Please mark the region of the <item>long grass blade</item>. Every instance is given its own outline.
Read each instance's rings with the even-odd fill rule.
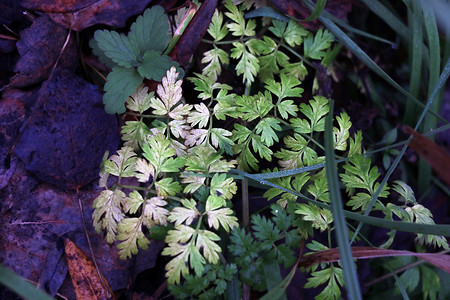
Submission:
[[[429,51],[429,72],[428,93],[428,97],[430,96],[439,79],[440,67],[441,61],[440,48],[439,35],[435,16],[432,8],[423,1],[421,3],[423,10],[423,14]],[[432,175],[431,168],[428,163],[421,159],[419,162],[418,180],[419,186],[419,191],[423,192],[430,186]],[[432,116],[427,116],[424,122],[423,132],[436,128],[437,124],[437,119]],[[442,103],[442,99],[443,93],[439,93],[429,110],[439,113]]]
[[[418,0],[412,0],[412,11],[408,11],[409,21],[411,24],[413,36],[410,52],[411,67],[410,72],[410,85],[409,92],[414,98],[418,99],[420,94],[421,81],[422,77],[422,73],[423,47],[422,49],[423,33],[422,29],[423,19],[422,8]],[[411,101],[407,101],[405,111],[403,122],[408,125],[411,125],[416,121],[418,114],[417,106]]]
[[[26,299],[35,300],[50,300],[54,299],[24,279],[8,269],[0,265],[0,283],[13,291],[18,295]]]
[[[339,248],[341,262],[343,269],[346,287],[350,299],[362,299],[358,278],[353,260],[353,257],[350,246],[348,242],[348,235],[347,228],[341,196],[340,192],[337,168],[335,159],[334,150],[333,119],[333,101],[330,101],[330,109],[325,121],[325,141],[326,173],[328,182],[331,205],[331,210],[333,214],[333,220],[336,232],[337,243]]]
[[[421,124],[434,100],[437,96],[442,88],[445,84],[450,74],[450,58],[449,58],[441,75],[438,82],[435,87],[431,95],[428,100],[426,105],[415,127],[416,132]],[[365,212],[364,211],[364,216],[367,216],[371,210],[380,193],[395,169],[397,167],[407,148],[407,144],[404,145],[392,164],[387,171],[379,187],[373,196]],[[351,242],[353,242],[362,227],[363,223],[359,223]],[[413,137],[411,136],[407,139],[409,140]]]
[[[409,44],[411,43],[411,32],[407,26],[388,9],[382,4],[377,0],[361,0],[363,3],[387,24],[404,40]]]
[[[360,47],[337,26],[328,18],[321,14],[318,19],[325,25],[330,32],[356,56],[369,68],[378,75],[386,81],[396,89],[408,98],[408,100],[413,101],[418,107],[424,108],[425,105],[418,100],[396,82],[374,62]],[[305,5],[310,9],[314,8],[313,7],[313,3],[309,0],[302,0]],[[442,121],[448,123],[444,118],[433,112],[430,112]]]

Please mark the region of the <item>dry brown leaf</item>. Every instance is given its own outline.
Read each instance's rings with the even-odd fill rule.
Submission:
[[[69,239],[65,238],[64,240],[66,257],[70,274],[75,291],[77,299],[82,300],[89,300],[110,299],[114,294],[106,279],[103,275],[98,273],[93,262]]]
[[[380,249],[368,247],[352,247],[352,254],[354,259],[364,259],[381,257],[404,256],[414,256],[430,263],[448,273],[450,273],[450,255],[435,253],[418,253],[402,250]],[[334,262],[340,260],[339,248],[334,248],[307,255],[305,255],[299,265],[305,267],[324,262]]]
[[[423,135],[419,133],[409,126],[405,126],[404,129],[405,132],[412,135],[414,138],[410,141],[409,146],[411,148],[430,165],[443,182],[450,186],[450,156],[445,150],[435,143]]]

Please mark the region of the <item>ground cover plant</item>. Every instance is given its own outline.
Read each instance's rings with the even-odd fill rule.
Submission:
[[[379,211],[385,219],[420,224],[434,224],[431,212],[416,201],[412,189],[403,181],[394,181],[391,187],[380,183],[378,170],[364,154],[361,131],[350,135],[351,121],[344,111],[334,118],[330,108],[331,99],[319,95],[299,105],[293,101],[304,93],[301,82],[308,74],[305,64],[311,65],[317,61],[329,67],[336,54],[333,35],[325,28],[313,33],[292,20],[269,19],[264,36],[256,36],[257,19],[244,19],[245,5],[237,6],[228,0],[225,13],[215,11],[208,31],[212,48],[204,53],[202,73],[186,79],[193,82],[201,100],[195,105],[182,101],[182,81],[174,68],[170,69],[154,93],[141,86],[126,100],[126,106],[138,121],[127,121],[122,128],[124,146],[114,155],[104,161],[101,185],[106,188],[94,202],[94,225],[99,230],[105,230],[107,242],[118,241],[121,257],[126,258],[138,252],[138,248],[146,249],[149,239],[144,233],[165,230],[166,247],[161,254],[172,257],[165,267],[169,288],[175,297],[185,298],[193,295],[202,298],[226,297],[230,292],[239,295],[242,283],[254,290],[271,292],[282,281],[279,266],[296,268],[297,252],[303,242],[314,236],[314,231],[327,232],[328,240],[325,244],[313,240],[306,245],[311,254],[339,246],[337,230],[346,231],[346,224],[340,230],[336,215],[341,208],[330,209],[330,202],[339,201],[339,196],[330,201],[330,194],[339,193],[338,188],[330,193],[330,180],[338,175],[325,171],[325,162],[331,165],[334,155],[343,162],[339,168],[339,177],[346,191],[346,206],[363,216],[365,211]],[[232,207],[237,191],[236,180],[257,179],[260,184],[273,186],[263,194],[268,200],[277,199],[277,204],[270,205],[270,215],[253,214],[250,222],[240,225]],[[345,281],[342,263],[317,263],[304,267],[311,272],[305,288],[321,286],[317,299],[338,299]],[[241,95],[232,92],[232,87],[219,81],[223,67],[228,65],[241,77],[245,89]],[[447,241],[443,236],[417,233],[417,243],[448,249]],[[121,178],[136,177],[141,184],[137,186],[121,185]],[[381,249],[388,248],[394,240],[396,229],[391,229]],[[111,186],[105,184],[108,174],[118,177],[117,183]],[[390,189],[398,192],[397,201],[382,201],[389,198]],[[358,298],[359,286],[353,286],[352,296]],[[230,55],[220,47],[227,44],[231,46]],[[222,124],[230,119],[234,120],[225,129]],[[326,143],[327,130],[332,143]],[[282,289],[276,297],[284,297]],[[348,268],[354,269],[351,259]],[[116,54],[108,54],[113,61]],[[123,189],[131,189],[127,196]],[[325,154],[331,148],[331,157]],[[226,36],[234,39],[227,43]],[[101,49],[101,40],[96,39]]]
[[[386,1],[362,1],[357,5],[340,1],[302,1],[285,10],[282,3],[226,0],[218,4],[191,2],[189,7],[167,11],[157,4],[145,9],[125,30],[103,29],[92,32],[89,47],[105,68],[103,103],[106,113],[121,115],[121,144],[117,151],[106,152],[100,166],[99,191],[93,201],[92,222],[95,229],[111,247],[117,247],[121,259],[131,261],[158,241],[164,244],[157,259],[162,266],[159,282],[164,282],[154,293],[155,297],[214,299],[286,299],[299,296],[319,299],[372,299],[386,296],[407,299],[443,299],[447,298],[450,267],[448,237],[450,232],[445,204],[433,199],[449,199],[448,153],[432,141],[434,135],[448,128],[448,116],[441,110],[446,82],[450,72],[450,49],[449,30],[438,29],[439,22],[447,26],[434,6],[427,6],[418,0],[390,3]],[[184,29],[201,43],[189,52],[190,62],[179,60]],[[16,291],[20,281],[1,268],[0,281]],[[205,35],[194,37],[190,24],[204,23]],[[203,9],[211,7],[209,17],[199,22],[195,17]],[[407,58],[391,57],[398,48]],[[380,31],[375,22],[383,22]],[[380,48],[380,54],[368,53]],[[344,18],[351,8],[354,13]],[[28,287],[21,295],[29,295]]]

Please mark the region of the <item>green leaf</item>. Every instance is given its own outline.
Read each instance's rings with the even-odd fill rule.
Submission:
[[[227,28],[223,25],[223,14],[216,9],[211,19],[211,22],[208,29],[208,33],[213,37],[215,43],[221,40],[226,36],[228,32]]]
[[[184,166],[184,157],[171,158],[176,155],[175,149],[171,148],[171,141],[164,138],[166,137],[157,135],[158,136],[149,136],[147,139],[148,143],[143,145],[143,156],[154,166],[156,175],[160,172],[179,172],[179,169]]]
[[[284,99],[288,97],[297,97],[295,98],[301,97],[304,88],[296,87],[302,83],[298,79],[293,76],[288,76],[283,73],[280,76],[281,80],[281,84],[272,79],[265,82],[266,83],[265,88],[275,94],[278,98],[277,104],[279,103]]]
[[[190,225],[199,215],[200,217],[200,212],[197,210],[196,205],[197,204],[194,199],[187,200],[189,199],[183,199],[181,202],[184,207],[176,207],[172,209],[168,218],[170,222],[175,222],[175,225],[179,225],[183,223],[187,224],[185,225]]]
[[[320,286],[319,285],[327,283],[327,285],[319,295],[317,295],[315,299],[319,299],[323,300],[328,299],[340,299],[341,293],[339,285],[343,285],[344,281],[343,270],[340,268],[331,265],[327,268],[319,271],[312,272],[310,277],[304,287],[309,288]]]
[[[151,100],[154,96],[154,92],[152,92],[148,93],[148,87],[141,85],[136,90],[133,94],[128,97],[126,103],[126,107],[131,110],[139,113],[142,114],[147,110],[150,108],[150,104]]]
[[[99,58],[100,62],[104,63],[103,64],[111,69],[117,65],[114,61],[107,56],[105,54],[103,51],[98,45],[97,41],[93,38],[89,41],[89,45],[92,49],[93,54]]]
[[[137,69],[140,75],[148,79],[152,79],[156,81],[161,81],[161,78],[165,75],[166,71],[170,69],[172,66],[176,66],[180,65],[174,61],[172,61],[170,57],[166,55],[162,55],[156,51],[146,51],[143,57],[142,63]]]
[[[351,189],[358,188],[364,189],[368,191],[370,195],[374,194],[378,186],[375,186],[376,180],[380,175],[378,172],[378,168],[375,166],[371,168],[371,160],[361,155],[355,155],[350,157],[346,164],[343,166],[346,171],[345,174],[340,174],[342,180],[346,186],[346,187]]]
[[[259,121],[255,128],[256,133],[261,135],[261,141],[267,145],[269,147],[273,145],[275,140],[276,143],[277,142],[279,141],[277,134],[274,130],[279,131],[283,130],[279,124],[282,123],[278,120],[274,118],[270,117],[265,117],[267,118],[263,118],[260,122]]]
[[[131,147],[124,146],[119,150],[117,151],[117,155],[112,155],[109,159],[105,161],[105,171],[113,175],[120,177],[134,177],[135,173],[136,154]]]
[[[225,151],[228,155],[233,155],[232,147],[234,144],[232,140],[227,137],[233,136],[231,132],[225,129],[221,128],[213,128],[210,130],[211,144],[215,147]]]
[[[134,68],[130,68],[114,67],[107,77],[107,81],[105,84],[104,89],[106,92],[103,97],[103,102],[105,105],[105,109],[107,113],[112,114],[116,113],[121,114],[125,112],[125,108],[124,104],[126,100],[132,93],[136,91],[137,86],[142,83],[143,78],[140,75]]]
[[[167,195],[173,196],[175,195],[182,190],[182,186],[177,182],[179,181],[173,181],[173,179],[171,178],[163,178],[163,179],[156,181],[155,182],[156,189],[158,196],[161,196],[165,198],[169,196]]]
[[[278,110],[280,114],[283,119],[288,119],[289,115],[290,115],[296,118],[298,109],[297,105],[294,104],[294,101],[290,100],[283,100],[285,101],[281,101],[277,106],[276,104],[276,109]]]
[[[168,203],[164,201],[162,196],[157,196],[146,200],[145,205],[143,209],[143,224],[149,228],[151,228],[157,225],[167,225],[167,220],[170,213],[165,207]]]
[[[227,162],[227,161],[220,159],[223,157],[213,149],[207,146],[196,146],[194,151],[193,151],[186,157],[186,161],[185,163],[186,167],[186,171],[195,171],[203,173],[226,172],[231,168],[233,168],[236,162],[234,161]]]
[[[395,180],[394,183],[393,190],[394,190],[400,194],[402,198],[400,200],[406,203],[416,204],[417,202],[414,195],[414,192],[411,187],[404,182],[399,180]]]
[[[319,200],[328,203],[330,202],[330,197],[328,189],[328,183],[326,177],[321,176],[323,177],[317,178],[316,178],[312,184],[308,186],[308,191],[310,194],[314,196],[315,200]]]
[[[254,233],[255,238],[262,242],[268,249],[272,248],[272,244],[280,238],[281,233],[279,230],[271,220],[263,216],[258,215],[253,215],[251,219],[252,223],[252,228],[255,232]]]
[[[235,59],[240,59],[236,67],[236,73],[239,77],[239,75],[243,75],[243,83],[249,85],[254,82],[254,78],[257,74],[260,68],[258,58],[250,52],[247,48],[250,41],[248,41],[244,44],[239,42],[234,42],[233,45],[234,46],[231,50],[231,57]]]
[[[303,28],[300,24],[292,19],[287,23],[283,21],[276,20],[272,20],[273,27],[269,27],[269,30],[273,33],[278,37],[284,39],[289,46],[294,47],[302,43],[303,39],[309,32]]]
[[[310,58],[315,59],[319,59],[323,58],[325,54],[325,50],[329,48],[334,39],[333,35],[327,30],[319,29],[314,37],[310,32],[304,41],[304,56]]]
[[[203,69],[202,74],[203,74],[216,80],[221,73],[223,64],[229,65],[229,58],[228,53],[214,45],[214,48],[204,53],[204,57],[202,58],[201,63],[207,64]]]
[[[262,143],[262,139],[259,135],[253,134],[252,133],[251,142],[253,151],[258,153],[260,156],[268,161],[272,161],[272,155],[273,153],[271,149],[263,142]]]
[[[247,24],[246,24],[242,10],[242,7],[238,7],[229,0],[226,1],[225,7],[230,11],[224,14],[229,18],[234,21],[226,25],[231,32],[235,36],[251,36],[255,35],[256,22],[252,19],[248,20]]]
[[[292,63],[285,66],[281,71],[282,74],[285,74],[289,76],[292,76],[298,79],[302,80],[308,75],[308,71],[304,65],[303,62],[298,62],[296,63]]]
[[[249,140],[245,140],[245,141],[241,143],[241,142],[236,143],[233,147],[233,153],[238,154],[239,154],[237,160],[240,166],[246,170],[248,170],[252,168],[256,170],[258,169],[258,161],[252,153],[248,146],[249,144]],[[237,124],[235,122],[235,128]]]
[[[428,299],[436,300],[437,298],[437,293],[442,290],[442,287],[440,279],[436,271],[429,267],[425,265],[420,265],[421,276],[422,280],[422,289],[424,299]]]
[[[231,177],[227,177],[227,174],[220,174],[216,173],[211,180],[210,189],[210,191],[211,195],[215,195],[220,196],[226,199],[230,199],[232,198],[235,193],[236,195],[237,188],[236,184]]]
[[[302,215],[302,219],[306,221],[311,221],[314,228],[318,229],[322,232],[326,230],[330,229],[330,225],[333,221],[332,214],[330,210],[323,209],[313,204],[307,204],[301,203],[297,205],[297,209],[294,213]]]
[[[121,259],[131,258],[132,254],[138,254],[138,245],[141,249],[146,250],[150,242],[145,236],[142,231],[142,224],[140,218],[124,218],[118,225],[118,231],[117,240],[123,241],[116,246],[119,250],[119,254]]]
[[[236,100],[237,110],[242,113],[241,118],[250,122],[257,118],[262,118],[267,115],[274,106],[271,100],[271,94],[267,92],[263,95],[260,91],[257,95],[251,96],[246,96],[244,95],[240,96],[236,96]]]
[[[419,204],[417,204],[412,207],[405,208],[405,210],[409,215],[411,221],[420,224],[435,224],[434,222],[432,213],[426,208]],[[429,235],[417,234],[416,241],[420,244],[426,244],[444,248],[445,249],[449,249],[448,243],[445,237],[436,235]]]
[[[310,100],[308,104],[302,103],[300,106],[300,111],[310,120],[300,119],[291,119],[292,126],[293,126],[295,131],[301,133],[312,133],[314,130],[319,132],[324,131],[325,118],[324,117],[328,112],[329,108],[328,101],[329,100],[322,96],[314,96],[314,99]]]
[[[334,146],[336,150],[345,151],[347,147],[347,141],[349,137],[349,130],[353,124],[350,122],[350,118],[347,113],[344,112],[340,114],[342,115],[336,117],[337,122],[338,120],[339,128],[334,127],[333,129],[334,135]]]
[[[220,240],[219,236],[213,232],[206,230],[197,230],[197,237],[195,245],[196,249],[201,250],[205,259],[210,263],[214,264],[218,263],[219,259],[219,254],[222,250],[219,245],[214,242]]]
[[[241,125],[237,123],[235,123],[233,132],[232,139],[238,143],[236,144],[242,144],[246,142],[248,140],[252,133],[252,131],[246,127]]]
[[[263,40],[256,40],[251,43],[251,49],[262,56],[258,57],[260,67],[259,76],[261,81],[265,81],[269,78],[272,79],[274,74],[279,74],[280,70],[278,66],[283,67],[289,64],[289,57],[285,54],[278,50],[278,45],[270,38],[264,35]]]
[[[146,136],[151,133],[150,129],[147,126],[143,121],[126,121],[121,130],[122,139],[125,143],[123,144],[132,148],[137,152],[141,148],[146,141]]]
[[[353,138],[350,138],[350,142],[349,149],[348,157],[352,157],[354,155],[358,154],[362,154],[362,133],[361,131],[357,131],[354,136]]]
[[[149,179],[153,179],[155,175],[155,170],[152,164],[142,158],[138,158],[137,157],[135,171],[136,169],[136,175],[135,175],[139,182],[147,183],[151,180]]]
[[[140,207],[144,201],[143,197],[142,196],[138,191],[134,190],[134,191],[130,193],[128,198],[126,199],[126,203],[125,212],[133,214],[135,214]]]
[[[403,286],[408,292],[412,292],[417,288],[419,284],[420,276],[419,268],[415,267],[414,268],[410,268],[408,269],[399,276],[400,280]],[[427,280],[429,279],[422,278],[422,280]]]
[[[295,133],[293,136],[287,136],[284,138],[284,142],[287,148],[292,150],[282,149],[276,153],[275,152],[275,157],[281,159],[280,164],[284,169],[291,169],[306,166],[312,165],[318,163],[318,156],[316,152],[312,148],[308,146],[308,141],[299,134]],[[319,159],[323,161],[323,158]]]
[[[208,108],[204,103],[199,103],[201,104],[196,104],[194,105],[195,111],[189,113],[189,115],[187,119],[187,122],[192,124],[191,125],[192,127],[197,125],[198,123],[199,128],[203,128],[207,126],[210,118],[210,112]]]
[[[168,247],[164,248],[161,255],[166,255],[175,256],[166,266],[166,275],[170,284],[178,284],[180,281],[180,275],[186,277],[189,273],[188,261],[193,251],[197,251],[197,254],[201,256],[196,248],[192,249],[191,245],[193,244],[191,239],[195,231],[194,229],[188,226],[182,225],[176,225],[174,230],[169,231],[165,241],[168,243]]]
[[[226,94],[226,91],[232,89],[232,87],[228,85],[224,84],[217,83],[213,77],[202,75],[204,74],[193,73],[197,76],[188,78],[190,80],[195,84],[195,90],[201,92],[198,97],[203,100],[207,99],[212,98],[214,89],[220,89],[219,93],[216,98],[217,99],[221,98],[224,100],[228,99],[232,96]],[[220,95],[221,91],[223,93],[221,97]]]
[[[102,30],[97,30],[94,35],[94,39],[95,39],[99,48],[103,51],[106,56],[112,60],[117,64],[123,67],[129,68],[134,67],[139,65],[137,54],[137,49],[133,47],[128,38],[124,35],[118,33],[114,31]]]
[[[128,37],[137,48],[142,55],[148,51],[155,51],[161,54],[166,48],[169,41],[169,31],[168,18],[161,6],[155,5],[150,9],[146,9],[143,15],[138,17],[135,22],[131,25],[131,29]]]
[[[99,196],[95,199],[93,205],[94,211],[92,216],[93,220],[93,224],[95,229],[99,234],[102,230],[106,230],[106,239],[108,243],[113,243],[116,239],[117,225],[124,218],[124,214],[121,209],[121,205],[126,202],[126,195],[121,190],[117,189],[113,191],[109,190],[105,190],[101,192]]]

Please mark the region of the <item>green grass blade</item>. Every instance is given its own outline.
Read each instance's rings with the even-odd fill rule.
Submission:
[[[445,84],[450,74],[450,58],[446,64],[437,84],[428,100],[426,105],[414,129],[417,130],[421,123],[424,119],[430,107],[442,88]],[[364,216],[367,216],[371,210],[375,202],[395,169],[397,167],[407,148],[407,144],[404,145],[392,164],[387,171],[379,187],[372,198],[365,212],[364,211]],[[352,243],[360,231],[363,224],[361,222],[358,226],[352,239]],[[413,137],[409,136],[408,141]]]
[[[406,232],[439,235],[450,237],[450,225],[435,224],[435,225],[396,221],[392,221],[380,218],[362,215],[363,214],[348,211],[344,211],[345,217],[359,222],[374,226]],[[322,208],[331,210],[330,206],[322,202],[316,201],[296,192],[290,190],[254,175],[237,169],[231,169],[230,172],[255,181],[262,185],[265,185],[276,188],[296,196],[306,201],[314,204]]]
[[[421,82],[422,78],[422,70],[423,50],[422,46],[423,36],[422,28],[423,22],[423,18],[422,9],[419,0],[412,0],[412,11],[408,11],[409,21],[411,24],[413,36],[410,52],[411,67],[410,72],[410,87],[409,92],[414,98],[418,99],[420,95]],[[418,114],[418,110],[412,101],[407,101],[406,104],[405,113],[403,121],[406,124],[411,125],[416,122]]]
[[[411,33],[407,26],[388,9],[382,4],[377,0],[361,0],[367,7],[379,17],[387,24],[404,40],[410,45],[411,39]]]
[[[327,0],[317,0],[316,4],[310,16],[303,21],[305,21],[310,22],[308,21],[312,21],[318,18],[324,10]]]
[[[326,26],[329,31],[357,57],[369,68],[378,75],[386,81],[410,100],[420,107],[424,109],[424,104],[411,95],[409,92],[404,89],[398,84],[385,72],[348,36],[328,18],[321,14],[318,19]],[[311,10],[313,3],[309,0],[303,0],[303,3]],[[449,123],[437,114],[433,112],[430,112],[434,115],[439,118],[442,122]]]
[[[429,51],[429,72],[428,93],[428,97],[430,96],[439,79],[440,67],[441,61],[439,35],[435,16],[431,7],[422,1],[421,4],[423,8],[423,14]],[[419,171],[418,175],[419,191],[423,192],[430,186],[432,177],[431,167],[429,165],[425,160],[420,159],[419,164]],[[432,116],[427,116],[424,122],[423,132],[436,128],[437,124],[437,119]],[[431,106],[429,110],[439,113],[442,103],[442,99],[443,93],[440,93]]]
[[[348,242],[348,231],[340,192],[337,168],[334,151],[333,116],[333,102],[331,99],[330,104],[330,109],[325,121],[325,141],[326,173],[328,182],[331,205],[331,209],[333,216],[333,221],[336,232],[337,244],[339,248],[340,258],[344,274],[346,288],[350,299],[362,299],[358,278],[353,260],[353,257],[350,246]]]
[[[245,18],[266,17],[274,18],[280,20],[287,22],[289,21],[289,17],[288,17],[276,10],[271,7],[267,6],[263,6],[255,9],[245,14]],[[324,10],[327,0],[318,0],[315,5],[313,10],[311,14],[308,18],[304,19],[295,19],[299,21],[304,21],[308,22],[317,19],[321,15]]]
[[[391,269],[388,264],[384,264],[385,267],[389,270],[393,277],[401,293],[404,300],[409,300],[409,297],[405,288],[400,279],[394,270]]]
[[[0,265],[0,283],[13,291],[18,295],[26,299],[35,300],[50,300],[54,299],[24,279],[8,269]]]

